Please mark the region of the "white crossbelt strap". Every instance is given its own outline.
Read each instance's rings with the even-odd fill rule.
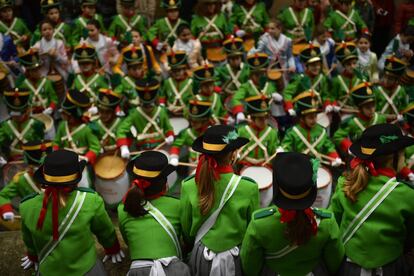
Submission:
[[[101,126],[105,133],[102,137],[101,142],[107,138],[110,137],[114,139],[116,139],[116,134],[114,132],[115,128],[117,127],[120,122],[120,119],[118,118],[116,118],[115,122],[108,128],[103,124],[101,120],[98,121],[98,124]]]
[[[63,142],[64,141],[66,140],[69,142],[70,148],[70,149],[78,154],[84,154],[84,152],[86,149],[86,147],[77,147],[76,143],[73,140],[73,135],[80,131],[81,130],[87,125],[83,124],[79,126],[74,130],[71,133],[67,122],[65,120],[65,126],[66,136],[65,136],[61,138]]]
[[[293,129],[293,131],[297,134],[300,139],[305,145],[308,148],[301,153],[308,154],[309,152],[309,151],[316,157],[319,159],[320,159],[320,155],[318,151],[315,148],[322,140],[325,136],[326,134],[326,130],[324,129],[316,141],[312,144],[307,140],[296,126],[294,126]]]
[[[43,193],[42,192],[36,185],[33,180],[31,176],[26,172],[23,176],[24,176],[24,177],[27,182],[35,192],[41,194],[39,193]]]
[[[79,21],[84,28],[88,27],[87,26],[87,23],[83,17],[79,17]],[[95,14],[94,17],[95,20],[98,20],[98,14]]]
[[[207,18],[209,17],[205,17],[203,18],[207,21],[207,25],[203,28],[203,32],[202,31],[198,37],[198,39],[202,38],[200,37],[201,33],[207,34],[209,29],[212,27],[221,38],[225,37],[224,36],[220,29],[215,25],[214,21],[216,20],[217,16],[216,14],[212,19]],[[210,34],[212,34],[211,31]]]
[[[10,35],[14,36],[18,39],[22,38],[21,37],[17,32],[13,31],[14,28],[17,22],[17,18],[14,18],[13,22],[12,23],[9,28],[3,21],[0,21],[0,27],[1,27],[7,30],[6,31],[4,34],[5,35]]]
[[[125,19],[123,15],[119,15],[119,18],[122,23],[126,29],[127,32],[131,31],[136,24],[137,24],[141,17],[140,15],[137,15],[133,21],[129,24]]]
[[[181,19],[178,19],[173,28],[167,17],[165,17],[165,22],[170,32],[169,33],[166,37],[164,41],[162,42],[164,43],[168,42],[168,39],[172,36],[173,38],[177,38],[176,31],[178,27],[181,23]]]
[[[37,105],[36,104],[36,102],[40,103],[43,108],[46,108],[46,102],[47,100],[43,98],[40,92],[43,88],[46,82],[46,78],[43,78],[41,82],[37,88],[34,87],[31,82],[27,79],[24,80],[24,82],[34,94],[33,104]]]
[[[344,19],[347,21],[341,26],[342,31],[343,30],[349,26],[350,24],[352,28],[355,33],[357,30],[355,22],[352,21],[352,18],[354,14],[354,9],[352,9],[350,15],[348,16],[344,14],[339,10],[336,10],[334,11]]]
[[[296,27],[291,30],[287,30],[289,33],[294,34],[303,34],[304,28],[303,30],[304,24],[305,24],[309,13],[309,9],[307,8],[305,8],[304,14],[299,23],[299,21],[296,15],[296,14],[292,8],[293,7],[289,7],[288,10],[291,15],[293,20],[295,23]]]
[[[170,85],[171,89],[171,90],[175,96],[174,102],[169,106],[171,106],[176,108],[179,107],[185,107],[185,104],[183,100],[182,99],[183,94],[184,94],[192,83],[193,82],[192,79],[189,80],[183,88],[179,91],[178,90],[173,81],[172,78],[169,78],[168,81]]]
[[[96,93],[92,90],[91,85],[95,83],[95,81],[99,78],[99,74],[96,74],[86,83],[81,76],[82,75],[77,75],[77,78],[80,83],[82,86],[81,90],[80,88],[80,92],[82,92],[87,91],[90,95],[91,96],[95,99],[97,98],[97,95],[94,94]]]
[[[24,137],[29,130],[30,130],[32,125],[34,122],[33,118],[32,120],[31,118],[28,123],[21,133],[16,128],[12,123],[11,120],[8,120],[7,123],[12,131],[16,138],[17,139],[14,139],[10,147],[13,149],[17,150],[16,147],[19,142],[24,143],[28,141],[24,138]],[[19,149],[18,151],[20,151]]]
[[[338,78],[341,85],[346,92],[346,95],[341,104],[341,108],[342,107],[346,104],[350,97],[350,90],[348,86],[346,85],[344,80],[341,75],[338,75]],[[359,85],[360,81],[358,78],[353,86]],[[351,81],[352,83],[352,78]]]
[[[253,90],[256,94],[257,95],[265,95],[269,84],[269,82],[266,82],[266,83],[263,89],[262,88],[262,92],[260,92],[254,84],[252,80],[249,80],[249,82]]]
[[[260,26],[254,19],[252,15],[256,9],[257,5],[254,5],[248,12],[242,5],[241,8],[245,16],[245,18],[242,24],[242,27],[244,27],[249,24],[248,23],[252,25],[254,27],[260,27]]]
[[[161,111],[161,109],[159,106],[153,117],[151,119],[146,113],[142,111],[140,107],[137,107],[136,109],[147,121],[148,122],[142,132],[143,133],[137,136],[140,137],[141,135],[145,135],[149,131],[151,127],[154,127],[156,131],[156,134],[161,136],[164,138],[165,138],[164,134],[162,130],[155,121],[155,120],[159,115]]]
[[[396,115],[400,114],[394,103],[394,99],[399,93],[401,89],[401,86],[398,86],[393,93],[390,98],[386,92],[385,92],[381,86],[378,87],[378,88],[382,96],[385,98],[386,102],[382,109],[381,108],[381,113],[383,114],[387,111],[388,107],[392,107],[391,108]]]
[[[153,260],[134,260],[131,265],[129,269],[135,269],[151,267],[150,273],[149,276],[166,276],[163,266],[167,267],[171,262],[179,258],[173,256],[173,257],[169,257]],[[128,272],[127,276],[130,274]]]
[[[237,187],[240,182],[241,178],[242,177],[234,174],[227,185],[225,190],[221,198],[220,203],[218,207],[206,220],[201,226],[198,231],[195,240],[195,245],[203,238],[214,225],[221,211],[227,202],[232,196],[237,188]]]
[[[58,240],[54,241],[52,236],[49,241],[42,249],[39,254],[40,260],[39,267],[57,246],[60,242],[66,235],[71,226],[78,215],[83,205],[87,193],[83,192],[77,191],[74,201],[64,219],[60,224],[58,230],[60,234]]]
[[[225,90],[230,84],[234,84],[236,86],[236,90],[237,88],[238,90],[241,85],[239,78],[243,69],[244,65],[243,62],[240,67],[240,69],[235,75],[229,64],[226,64],[227,71],[228,71],[231,78],[227,84],[225,86]]]
[[[59,24],[55,30],[53,34],[53,38],[55,38],[57,34],[59,34],[61,31],[64,25],[63,21],[62,23]]]
[[[367,128],[360,122],[360,120],[356,117],[354,117],[353,120],[358,127],[363,131]],[[373,122],[367,126],[375,125],[377,122],[378,118],[378,114],[376,113],[375,112]]]
[[[263,135],[258,139],[251,129],[247,124],[245,127],[246,130],[249,134],[254,143],[245,150],[240,157],[240,160],[242,160],[252,151],[257,147],[259,147],[263,150],[265,158],[265,160],[268,160],[268,154],[267,147],[264,146],[262,142],[267,138],[271,131],[271,129],[272,128],[268,127],[267,128]]]
[[[369,201],[364,207],[354,218],[343,233],[342,238],[343,243],[346,244],[353,236],[356,232],[363,224],[376,209],[387,197],[400,183],[396,181],[395,176],[386,182],[381,188]]]

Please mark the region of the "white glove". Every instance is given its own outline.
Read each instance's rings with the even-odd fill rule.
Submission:
[[[234,118],[230,116],[227,118],[227,125],[233,125],[235,122]]]
[[[161,51],[164,46],[164,43],[160,42],[158,42],[156,46],[157,51]]]
[[[96,115],[98,112],[98,108],[95,106],[93,106],[89,108],[88,111],[91,115]]]
[[[272,97],[275,102],[281,102],[283,100],[283,96],[280,94],[276,92],[274,92],[273,94],[272,92]]]
[[[129,159],[130,155],[130,153],[129,149],[127,145],[124,145],[120,147],[121,151],[121,157],[127,159]]]
[[[29,256],[26,256],[21,259],[21,267],[25,270],[27,270],[33,266],[35,267],[35,270],[37,270],[38,264],[35,262],[31,261],[28,257]]]
[[[13,221],[14,219],[14,213],[12,212],[5,212],[4,214],[3,212],[2,218],[3,216],[3,220],[9,221]]]
[[[334,109],[332,105],[327,105],[325,108],[325,113],[329,113],[333,111]]]
[[[277,153],[280,153],[285,152],[284,148],[282,147],[278,147],[276,150]]]
[[[122,110],[120,110],[116,112],[116,116],[120,117],[124,117],[126,115],[124,111]]]
[[[239,37],[244,37],[246,34],[247,33],[243,30],[237,30],[236,32],[236,36]]]
[[[165,107],[165,103],[160,103],[158,104],[162,107]]]
[[[341,111],[341,107],[339,106],[333,106],[333,111],[337,113]]]
[[[122,250],[121,249],[118,253],[110,255],[105,255],[104,259],[103,257],[103,262],[105,262],[109,259],[113,260],[112,261],[112,263],[118,263],[122,262],[122,259],[126,257],[125,256]]]
[[[0,156],[0,168],[7,164],[7,161],[4,157]]]
[[[403,115],[399,114],[397,116],[397,121],[401,123],[402,122],[404,122],[404,118]]]
[[[54,110],[50,107],[46,108],[45,111],[44,109],[42,113],[46,115],[51,115],[52,114]]]
[[[409,173],[408,176],[408,178],[410,182],[414,182],[414,173]]]
[[[166,136],[165,141],[167,145],[171,145],[174,141],[174,137],[175,136],[171,135],[167,137]]]
[[[177,156],[172,156],[169,158],[171,158],[169,163],[173,166],[176,166],[174,167],[178,166],[179,160]]]
[[[342,164],[342,160],[340,158],[336,158],[331,162],[331,166],[334,167],[338,167]]]
[[[296,116],[296,111],[292,109],[289,109],[288,111],[289,115],[293,117]]]
[[[237,112],[236,119],[237,123],[238,123],[242,122],[246,120],[246,118],[244,114],[245,113],[240,112],[238,114]]]

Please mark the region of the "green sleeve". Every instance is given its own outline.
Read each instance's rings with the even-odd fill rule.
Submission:
[[[194,241],[194,237],[190,237],[190,233],[192,224],[192,207],[188,193],[186,190],[186,186],[185,181],[182,181],[182,186],[180,202],[181,217],[180,218],[182,229],[183,237],[185,242],[191,245]]]
[[[163,126],[164,135],[165,134],[167,134],[167,132],[174,131],[172,126],[170,122],[168,114],[165,108],[162,107],[163,110],[162,111],[160,115],[161,126],[162,124]]]
[[[323,249],[323,258],[326,265],[328,269],[331,274],[335,274],[338,270],[344,258],[345,252],[344,246],[342,242],[340,233],[339,228],[337,224],[334,219],[329,219],[330,223],[329,227],[329,231],[330,237]]]
[[[310,16],[309,27],[311,28],[311,32],[313,35],[315,26],[314,17],[315,19],[312,9],[309,9],[308,7]]]
[[[184,129],[180,131],[180,132],[176,137],[172,145],[172,147],[175,147],[180,149],[181,151],[181,147],[185,145],[186,136],[187,132],[187,129]]]
[[[355,23],[359,31],[360,31],[365,28],[367,28],[367,26],[365,22],[362,18],[360,14],[356,9],[355,12]]]
[[[0,207],[7,204],[11,204],[11,200],[16,197],[19,196],[18,183],[18,179],[17,174],[0,192]]]
[[[32,235],[25,223],[25,220],[23,220],[21,224],[21,228],[22,238],[27,250],[27,255],[34,256],[38,256],[38,252],[36,252],[36,250],[33,239],[32,240]]]
[[[96,205],[95,213],[92,219],[91,224],[91,230],[96,236],[99,242],[104,248],[108,248],[112,247],[117,240],[115,229],[112,222],[107,213],[105,209],[103,199],[97,194],[91,194],[93,197],[93,203],[95,207]],[[89,196],[90,194],[86,195]]]
[[[83,26],[80,24],[79,19],[76,19],[74,22],[73,28],[72,30],[72,34],[71,39],[72,37],[71,45],[75,46],[74,47],[79,44],[80,39],[82,35]]]
[[[343,185],[343,183],[345,179],[344,177],[340,177],[337,184],[336,189],[333,195],[329,206],[329,210],[331,210],[334,215],[336,221],[338,225],[341,225],[342,217],[342,215],[344,211],[342,206],[340,202],[340,198],[342,193]]]
[[[159,100],[166,102],[164,103],[166,104],[168,102],[167,97],[168,99],[168,94],[167,92],[169,88],[168,79],[168,78],[164,80],[163,80],[160,91],[159,96]]]
[[[294,133],[291,128],[286,134],[282,141],[282,146],[285,151],[288,152],[294,151],[294,147],[295,141],[294,137]]]
[[[227,78],[226,79],[225,70],[226,72],[225,66],[220,66],[216,68],[214,73],[216,81],[216,86],[222,87],[225,83]]]
[[[273,128],[270,134],[270,140],[267,149],[268,149],[268,153],[270,156],[274,154],[275,153],[277,148],[280,144],[280,141],[278,136],[278,132],[274,129]]]
[[[258,187],[259,186],[255,183],[251,183],[249,184],[254,185],[253,194],[252,193],[251,198],[250,205],[248,211],[248,216],[246,216],[250,219],[248,221],[249,223],[251,219],[253,214],[256,210],[260,209],[260,195]]]
[[[335,146],[331,140],[329,138],[327,132],[323,140],[322,150],[323,148],[322,153],[327,154],[334,152],[336,152]]]
[[[125,243],[128,245],[128,238],[125,231],[124,220],[126,220],[127,214],[124,210],[124,204],[120,203],[122,204],[119,204],[117,209],[118,213],[119,227],[120,232]]]
[[[250,276],[259,275],[264,263],[264,253],[263,249],[260,245],[259,241],[257,239],[260,233],[256,230],[256,222],[252,219],[248,226],[242,243],[240,255],[242,267],[245,274]]]
[[[129,114],[123,122],[121,122],[117,129],[116,134],[117,139],[122,138],[127,138],[129,135],[131,126],[133,125],[134,117],[136,116],[137,112],[134,110]]]
[[[147,33],[147,38],[149,42],[151,42],[155,39],[158,38],[160,30],[160,25],[162,22],[160,21],[164,21],[164,18],[160,19],[158,19],[155,23],[155,24],[150,27]]]
[[[202,30],[203,26],[202,17],[198,16],[194,16],[191,22],[191,32],[196,39]]]
[[[328,15],[324,22],[323,21],[323,26],[329,30],[327,31],[331,31],[332,30],[332,26],[333,22],[332,23],[332,18],[334,14],[334,11],[331,11]]]
[[[97,19],[98,23],[99,21],[100,27],[100,33],[106,34],[104,33],[106,33],[106,29],[104,23],[103,24],[103,19],[102,15],[98,14]]]
[[[247,93],[248,95],[248,89],[247,87],[248,83],[242,84],[239,88],[235,93],[231,101],[231,107],[233,108],[237,106],[243,106],[244,104],[244,98],[245,100]]]
[[[86,135],[88,144],[88,148],[91,152],[92,151],[97,155],[100,153],[101,147],[99,140],[93,133],[91,129],[88,127],[84,128],[87,129]]]
[[[111,23],[108,29],[108,35],[109,37],[113,37],[117,36],[117,22],[118,18],[117,16],[113,16],[111,22]]]
[[[301,79],[300,77],[297,77],[286,86],[283,91],[283,96],[285,101],[289,101],[291,102],[296,95],[298,86]]]
[[[349,137],[352,135],[351,128],[350,120],[352,120],[353,119],[349,119],[348,121],[342,122],[339,128],[335,133],[332,138],[333,143],[337,146],[339,147],[341,143],[344,139]]]
[[[61,121],[57,129],[55,137],[53,141],[53,145],[61,148],[63,145],[62,140],[61,140],[64,135],[64,126],[65,122],[63,121]]]
[[[58,98],[52,83],[51,81],[46,81],[45,86],[45,90],[47,94],[48,99],[49,101],[54,103],[57,107],[58,103]]]

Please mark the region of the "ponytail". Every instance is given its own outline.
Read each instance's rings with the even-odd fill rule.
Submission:
[[[312,236],[316,235],[317,231],[317,227],[313,212],[311,209],[291,211],[285,210],[280,210],[282,214],[282,218],[284,212],[295,212],[294,216],[291,220],[287,221],[287,225],[285,229],[285,237],[289,240],[292,245],[297,245],[299,246],[305,244],[309,241]],[[310,210],[311,214],[310,212],[306,210]]]
[[[147,202],[144,196],[143,190],[134,185],[127,193],[127,194],[124,200],[124,211],[125,211],[134,217],[139,217],[143,216],[147,214],[147,212],[144,207],[145,206]]]
[[[345,195],[351,202],[355,203],[357,200],[357,194],[365,189],[368,184],[369,179],[370,175],[366,168],[366,166],[362,163],[360,164],[359,164],[349,172],[348,171],[345,175],[344,189],[343,190]]]

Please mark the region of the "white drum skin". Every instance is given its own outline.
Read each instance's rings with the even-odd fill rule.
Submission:
[[[176,135],[178,135],[182,130],[187,128],[188,126],[189,128],[189,124],[188,120],[182,117],[172,117],[171,119],[170,117],[170,122],[173,128],[175,136]]]
[[[245,176],[250,178],[254,180],[258,185],[260,192],[260,207],[263,208],[269,206],[272,201],[273,197],[273,187],[272,182],[273,174],[272,170],[266,167],[258,166],[249,166],[241,169],[240,176]]]
[[[313,207],[322,208],[326,208],[329,206],[331,194],[332,192],[332,176],[330,172],[327,168],[321,166],[318,170],[317,186],[318,190],[316,199],[313,205],[312,204]]]
[[[115,179],[107,180],[103,179],[96,175],[95,186],[96,190],[103,198],[105,202],[109,208],[115,208],[125,195],[129,188],[129,179],[128,175],[126,171],[124,171],[121,176]]]

